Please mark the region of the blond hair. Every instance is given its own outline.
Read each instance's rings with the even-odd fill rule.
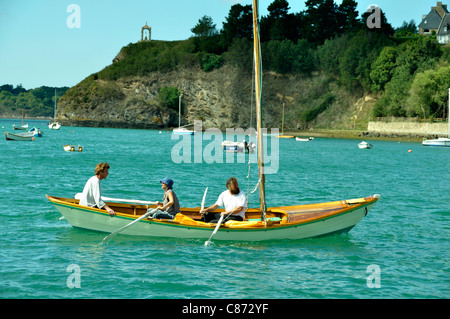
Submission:
[[[97,174],[104,172],[105,169],[109,169],[110,168],[109,164],[105,162],[104,164],[103,162],[98,164],[97,164],[95,168],[95,175],[99,175]]]

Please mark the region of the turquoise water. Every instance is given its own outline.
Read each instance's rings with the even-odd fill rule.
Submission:
[[[211,205],[224,188],[227,177],[237,176],[242,190],[253,189],[257,180],[257,171],[253,164],[247,183],[248,163],[236,163],[173,163],[171,153],[178,141],[165,131],[97,128],[63,127],[58,131],[50,131],[43,121],[27,121],[43,130],[44,136],[31,142],[0,141],[0,261],[0,298],[198,298],[205,299],[240,298],[285,299],[316,298],[450,298],[449,263],[450,203],[450,149],[424,147],[419,143],[406,143],[374,141],[372,150],[359,150],[356,140],[318,138],[308,143],[287,139],[279,139],[279,174],[267,176],[266,189],[269,206],[289,205],[355,198],[380,193],[382,198],[363,220],[347,234],[311,239],[268,243],[216,242],[208,247],[198,240],[154,239],[117,235],[107,244],[101,244],[104,234],[72,228],[46,198],[46,194],[71,198],[82,189],[98,162],[107,161],[111,167],[108,178],[102,181],[103,196],[147,200],[161,200],[163,194],[158,180],[169,174],[175,181],[174,187],[182,206],[200,206],[205,187],[209,187],[206,204]],[[63,152],[63,144],[82,144],[84,152]],[[1,131],[10,131],[13,124],[20,121],[0,119]],[[257,193],[250,196],[251,207],[257,205]],[[203,140],[203,148],[212,142]]]

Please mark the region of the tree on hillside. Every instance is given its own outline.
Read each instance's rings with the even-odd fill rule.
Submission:
[[[384,89],[385,85],[392,79],[395,67],[396,67],[396,59],[398,55],[397,51],[394,47],[388,46],[389,47],[384,47],[378,57],[375,61],[372,66],[372,70],[370,74],[370,77],[372,81],[372,92],[378,92]]]
[[[281,41],[287,39],[295,41],[299,38],[298,28],[299,24],[298,18],[296,15],[287,13],[290,9],[289,4],[286,0],[274,0],[268,7],[267,9],[269,13],[268,16],[261,17],[261,39],[264,41],[277,40]]]
[[[263,53],[264,67],[271,70],[281,73],[303,73],[312,71],[314,66],[314,62],[311,44],[304,40],[299,40],[297,44],[287,39],[282,41],[271,41],[264,43],[262,49]]]
[[[374,110],[375,116],[404,116],[414,114],[409,107],[407,100],[415,73],[432,68],[438,63],[439,59],[442,55],[442,49],[436,41],[430,37],[418,37],[417,39],[403,43],[397,49],[398,55],[395,60],[395,66],[391,71],[392,77],[389,82],[385,83],[384,88],[384,92],[381,98],[376,102]],[[425,112],[425,116],[432,114]],[[414,112],[418,112],[416,107]]]
[[[407,99],[406,107],[407,115],[412,116],[420,116],[425,118],[430,117],[435,118],[433,117],[444,118],[444,112],[447,108],[448,98],[448,85],[450,82],[450,66],[442,67],[443,68],[432,69],[419,73],[415,76],[411,86],[410,93]]]
[[[195,36],[200,37],[207,37],[212,36],[217,34],[216,26],[213,22],[212,18],[206,15],[199,19],[197,25],[192,28],[191,31]]]
[[[338,29],[337,26],[337,7],[333,0],[307,0],[305,3],[306,7],[305,18],[305,25],[304,30],[306,31],[304,35],[308,41],[317,44],[323,44],[325,40],[333,37],[336,33]]]
[[[340,80],[350,91],[356,87],[360,87],[367,91],[370,90],[371,84],[370,72],[371,72],[372,65],[379,55],[384,46],[386,46],[391,41],[382,34],[372,34],[362,30],[352,37],[350,37],[342,54],[339,58],[338,56]]]
[[[0,91],[6,91],[10,92],[15,95],[18,95],[19,93],[23,93],[28,91],[24,88],[23,88],[22,84],[16,85],[15,89],[12,84],[6,84],[1,86],[0,87]]]
[[[407,67],[412,76],[419,68],[429,66],[436,62],[442,55],[442,50],[439,44],[433,38],[429,37],[419,37],[417,40],[408,42],[400,46],[399,50],[400,54],[397,60],[397,65]]]
[[[232,6],[229,12],[228,16],[223,24],[222,33],[224,40],[227,46],[231,45],[234,39],[246,39],[251,40],[253,36],[252,23],[252,9],[251,5],[247,5],[243,6],[238,4]]]
[[[197,49],[197,51],[205,52],[215,54],[221,54],[224,50],[220,44],[220,36],[213,21],[211,17],[205,15],[200,19],[198,21],[197,25],[192,28],[191,30],[194,34],[193,42]]]
[[[226,62],[236,66],[243,70],[247,71],[251,73],[253,70],[252,64],[253,62],[253,44],[250,40],[244,39],[234,39],[230,46],[229,45],[228,51],[224,54]]]
[[[403,22],[402,26],[396,29],[395,30],[395,36],[401,37],[405,37],[410,36],[417,34],[417,28],[416,24],[414,20],[410,20],[410,22],[409,23],[405,21]]]
[[[357,10],[357,2],[354,0],[343,0],[341,4],[337,9],[337,19],[338,33],[341,33],[353,31],[361,27],[361,23],[359,17],[358,19],[359,14]]]

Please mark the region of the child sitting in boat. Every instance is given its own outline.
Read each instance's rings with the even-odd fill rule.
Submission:
[[[180,205],[177,197],[173,190],[173,181],[170,177],[165,177],[160,181],[164,192],[164,197],[162,203],[158,201],[156,203],[158,210],[150,216],[150,218],[165,219],[173,219],[176,214],[180,212]]]

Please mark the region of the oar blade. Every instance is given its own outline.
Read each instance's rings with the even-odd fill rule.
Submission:
[[[204,244],[204,246],[208,246],[214,243],[212,242],[208,240],[208,242],[207,240]]]
[[[212,243],[211,240],[214,235],[215,235],[219,228],[222,222],[225,215],[221,215],[217,224],[214,230],[209,239],[205,242],[205,246],[207,246]]]

